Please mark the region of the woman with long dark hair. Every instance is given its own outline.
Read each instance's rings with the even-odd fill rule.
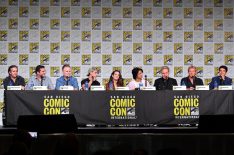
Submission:
[[[117,86],[118,87],[123,87],[123,79],[121,74],[120,71],[116,70],[114,71],[113,71],[110,77],[109,81],[106,85],[106,90],[115,90]]]

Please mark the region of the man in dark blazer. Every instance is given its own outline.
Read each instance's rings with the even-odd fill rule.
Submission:
[[[156,79],[154,85],[156,88],[156,90],[172,90],[173,88],[173,86],[177,86],[177,81],[174,79],[169,77],[169,67],[165,66],[164,65],[161,69],[161,71],[162,77],[158,79]]]
[[[188,91],[189,90],[194,90],[197,84],[198,85],[204,85],[202,79],[201,79],[197,77],[196,76],[197,73],[196,68],[195,66],[192,66],[188,67],[188,76],[184,78],[181,79],[181,85],[185,85]]]
[[[219,76],[213,77],[211,83],[209,85],[210,89],[217,89],[218,87],[218,86],[222,85],[220,86],[225,85],[232,85],[232,79],[226,76],[228,69],[228,67],[226,66],[220,66],[219,69]]]

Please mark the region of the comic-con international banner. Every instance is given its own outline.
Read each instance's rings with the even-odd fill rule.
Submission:
[[[60,91],[6,91],[5,96],[5,104],[6,102],[4,124],[7,125],[16,125],[17,120],[19,115],[57,115],[74,114],[78,124],[114,125],[151,125],[156,124],[160,125],[193,124],[198,124],[199,115],[234,114],[234,91],[139,91],[97,92]]]

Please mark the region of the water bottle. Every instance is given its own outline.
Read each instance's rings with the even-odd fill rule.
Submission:
[[[88,91],[89,89],[89,84],[87,80],[85,83],[85,90]]]
[[[185,86],[185,82],[183,80],[181,84],[183,86]]]
[[[139,84],[139,90],[141,90],[143,86],[143,83],[141,81]]]
[[[218,89],[218,84],[216,80],[214,82],[214,88],[215,90]]]

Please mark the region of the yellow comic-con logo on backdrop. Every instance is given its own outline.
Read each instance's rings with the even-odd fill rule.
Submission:
[[[53,77],[59,77],[60,75],[60,67],[58,66],[51,66],[50,69],[50,76]]]

